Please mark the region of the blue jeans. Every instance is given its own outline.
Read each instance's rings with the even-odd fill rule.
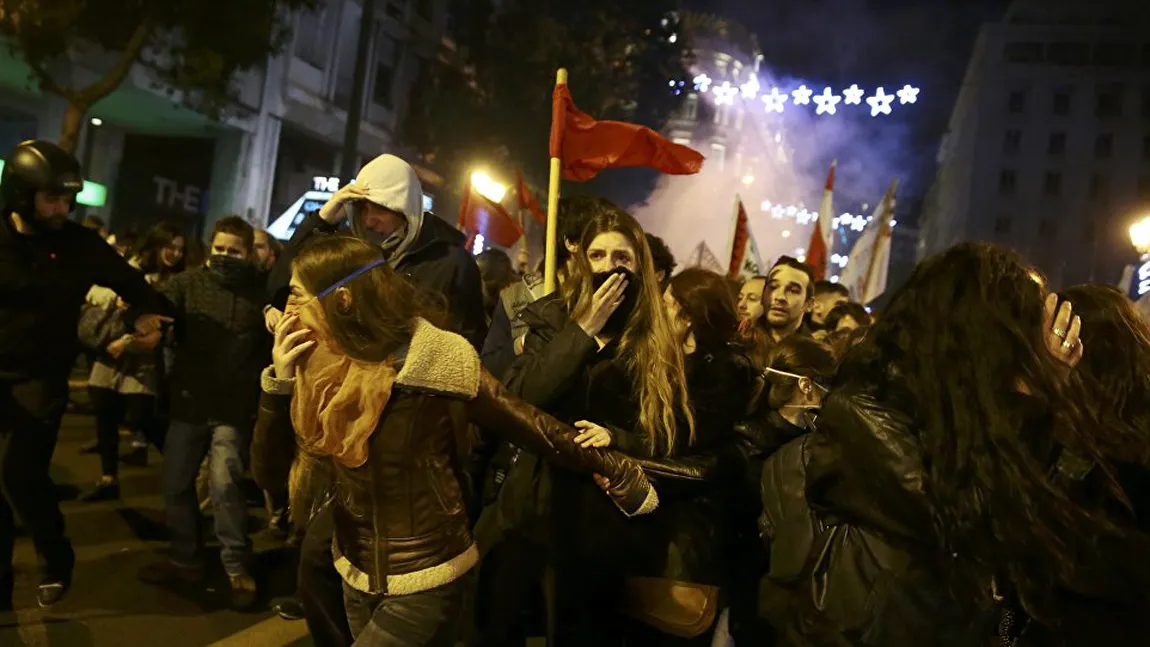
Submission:
[[[472,579],[469,573],[452,582],[430,590],[408,595],[370,595],[352,588],[344,582],[344,597],[348,621],[355,640],[352,647],[451,647],[455,644],[463,607],[464,595]]]
[[[246,575],[246,564],[250,549],[247,526],[247,502],[241,487],[249,441],[246,434],[234,427],[215,423],[195,424],[172,420],[165,440],[163,478],[167,520],[172,539],[171,560],[182,565],[193,565],[199,562],[202,551],[202,521],[195,485],[196,477],[204,457],[209,452],[209,487],[213,508],[216,535],[221,545],[221,560],[228,576]]]

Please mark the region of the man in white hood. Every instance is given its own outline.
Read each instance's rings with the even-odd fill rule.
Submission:
[[[479,349],[487,333],[479,269],[465,246],[465,236],[440,218],[422,211],[422,187],[414,168],[394,155],[380,155],[361,169],[354,183],[341,188],[318,212],[307,215],[297,228],[269,277],[270,304],[264,312],[270,331],[281,315],[287,297],[291,260],[313,235],[336,234],[345,221],[349,221],[353,235],[378,245],[385,251],[390,265],[416,285],[445,299],[452,327]],[[276,611],[285,619],[306,618],[313,643],[318,647],[344,647],[352,642],[343,605],[341,577],[334,567],[331,554],[333,522],[330,508],[321,508],[311,520],[301,547],[297,597],[276,603]]]
[[[335,233],[345,221],[349,221],[352,234],[378,245],[385,251],[391,265],[417,285],[446,299],[451,326],[479,349],[486,334],[486,320],[483,308],[480,274],[473,258],[464,247],[465,236],[439,218],[422,211],[422,187],[415,170],[398,156],[386,154],[374,159],[361,169],[354,182],[343,187],[315,214],[310,214],[299,225],[268,280],[271,297],[269,321],[277,319],[286,299],[291,260],[306,241],[317,233]]]

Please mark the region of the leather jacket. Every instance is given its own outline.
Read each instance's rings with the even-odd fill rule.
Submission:
[[[477,353],[463,338],[421,323],[405,353],[389,402],[371,439],[367,463],[357,469],[334,467],[333,515],[335,520],[334,554],[337,569],[351,587],[369,593],[406,594],[427,590],[455,580],[475,565],[478,555],[469,528],[465,496],[471,480],[465,470],[473,443],[469,427],[473,422],[572,471],[603,474],[611,481],[610,497],[625,514],[645,514],[658,505],[654,490],[636,463],[613,451],[580,449],[574,442],[575,430],[509,395],[500,382],[480,367]],[[253,472],[261,486],[286,482],[287,472],[281,460],[285,452],[272,446],[295,442],[290,419],[290,381],[275,380],[268,370],[264,376],[264,392],[253,445]],[[262,461],[278,454],[281,463],[273,467]]]

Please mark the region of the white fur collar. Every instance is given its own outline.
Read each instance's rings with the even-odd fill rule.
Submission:
[[[478,354],[468,341],[459,335],[439,329],[423,319],[417,319],[413,336],[397,378],[398,385],[406,388],[438,394],[472,399],[477,396],[482,368]]]

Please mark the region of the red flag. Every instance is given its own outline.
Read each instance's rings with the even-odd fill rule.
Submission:
[[[744,279],[759,275],[762,269],[761,257],[749,228],[749,220],[741,198],[737,197],[735,217],[732,236],[731,249],[727,271],[728,277],[732,279]]]
[[[523,232],[518,223],[510,215],[503,206],[483,196],[471,186],[470,180],[468,180],[464,192],[457,225],[460,230],[468,232],[473,236],[477,234],[483,235],[484,239],[502,247],[511,247],[522,236]]]
[[[605,168],[636,167],[649,167],[668,174],[682,175],[699,173],[704,159],[700,153],[688,147],[671,142],[651,129],[637,124],[615,121],[597,121],[576,107],[566,84],[556,84],[553,96],[553,117],[550,141],[550,157],[562,159],[562,177],[569,180],[588,181]]]
[[[823,280],[826,275],[826,270],[828,263],[828,247],[829,231],[833,218],[833,188],[836,162],[832,163],[828,174],[818,218],[813,229],[806,256],[806,262],[814,271],[814,280]]]
[[[805,258],[805,263],[813,269],[814,281],[823,280],[826,274],[827,256],[827,248],[822,232],[820,224],[816,221],[814,228]]]
[[[546,219],[540,205],[533,195],[527,187],[523,179],[521,171],[517,171],[516,184],[517,202],[519,209],[528,209],[531,213],[535,221],[541,224],[545,223]]]

